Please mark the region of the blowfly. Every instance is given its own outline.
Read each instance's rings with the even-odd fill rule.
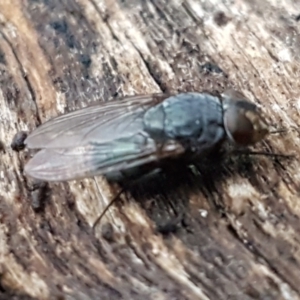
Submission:
[[[65,181],[90,177],[105,175],[109,178],[117,178],[133,173],[136,169],[152,170],[158,167],[163,163],[184,159],[189,163],[204,156],[222,145],[224,141],[229,141],[238,146],[245,146],[252,145],[261,140],[269,133],[269,127],[258,107],[244,98],[242,94],[231,90],[219,96],[206,93],[183,93],[174,95],[156,94],[140,96],[131,96],[118,100],[111,101],[88,107],[57,117],[43,124],[32,132],[25,141],[27,147],[33,149],[42,149],[25,165],[25,173],[37,179],[47,181]]]

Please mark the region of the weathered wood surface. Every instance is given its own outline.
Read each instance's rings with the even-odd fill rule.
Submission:
[[[299,118],[300,67],[299,62],[299,22],[300,5],[295,1],[267,1],[129,0],[28,1],[0,0],[0,7],[0,108],[0,138],[4,146],[1,153],[0,176],[0,217],[1,299],[276,299],[300,299],[300,233]],[[284,134],[273,135],[255,148],[260,150],[295,154],[295,159],[278,161],[268,157],[236,157],[202,175],[162,181],[161,192],[155,193],[155,185],[144,189],[153,193],[145,196],[142,192],[112,208],[94,234],[90,226],[116,191],[116,187],[109,187],[104,178],[96,178],[102,192],[100,196],[93,179],[52,185],[32,192],[32,182],[22,174],[24,164],[30,155],[27,151],[16,153],[10,149],[11,140],[17,131],[34,129],[37,125],[54,116],[97,101],[105,101],[117,96],[165,91],[196,91],[207,90],[222,91],[227,87],[235,87],[252,100],[259,102],[273,124],[291,129]],[[166,235],[157,232],[157,226],[176,216],[171,205],[178,211],[187,210],[184,220],[173,233]],[[40,210],[34,208],[39,198],[43,203]]]

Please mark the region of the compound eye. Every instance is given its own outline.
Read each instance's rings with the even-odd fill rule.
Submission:
[[[239,145],[245,146],[253,144],[261,140],[268,134],[269,130],[268,126],[254,104],[246,101],[239,101],[229,104],[224,112],[224,124],[226,132],[230,140]]]

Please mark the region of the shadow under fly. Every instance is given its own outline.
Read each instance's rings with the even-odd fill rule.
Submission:
[[[212,194],[218,190],[218,184],[225,176],[226,172],[226,168],[224,164],[225,160],[221,153],[216,154],[213,158],[208,159],[208,157],[198,165],[190,166],[181,161],[176,162],[176,164],[167,164],[161,165],[161,172],[154,174],[136,182],[132,185],[128,185],[126,181],[120,185],[129,193],[133,199],[136,199],[149,218],[153,220],[156,226],[156,230],[164,235],[177,231],[181,224],[183,224],[189,213],[189,203],[191,196],[199,193],[199,191],[203,193],[210,199]],[[211,167],[216,165],[217,168]]]
[[[164,165],[176,167],[178,163],[187,165],[197,161],[202,161],[205,157],[210,156],[226,142],[230,142],[235,147],[245,147],[253,145],[266,137],[270,130],[265,118],[256,105],[246,100],[243,94],[230,90],[221,95],[214,95],[207,93],[155,94],[140,96],[131,96],[118,100],[103,103],[75,111],[55,118],[43,124],[32,132],[25,141],[26,147],[40,150],[26,165],[24,169],[29,176],[46,181],[64,181],[104,175],[111,180],[117,181],[125,177],[130,186],[144,174],[150,173]],[[95,223],[100,221],[102,214]]]

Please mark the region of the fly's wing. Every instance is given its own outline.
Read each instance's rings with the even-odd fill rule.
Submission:
[[[96,176],[102,174],[130,169],[144,164],[160,160],[167,157],[176,157],[184,152],[183,147],[178,143],[171,140],[159,145],[145,133],[141,133],[124,139],[114,140],[107,143],[95,143],[83,146],[68,148],[50,148],[44,149],[39,152],[29,161],[25,167],[25,172],[32,177],[42,180],[49,181],[61,181],[78,179]]]
[[[53,119],[43,124],[29,135],[25,142],[29,148],[42,148],[25,166],[25,172],[35,178],[47,181],[63,181],[91,177],[116,171],[121,171],[168,157],[178,156],[184,151],[181,145],[173,141],[166,141],[159,146],[144,130],[143,117],[148,109],[165,99],[166,95],[155,95],[137,96],[125,98],[121,101],[113,101],[79,110]]]
[[[132,96],[122,99],[103,103],[78,110],[55,118],[43,124],[32,132],[25,141],[26,146],[31,149],[68,148],[77,147],[90,144],[95,142],[108,143],[127,136],[131,136],[141,130],[143,123],[142,118],[146,110],[155,105],[167,97],[162,94],[138,96]]]

